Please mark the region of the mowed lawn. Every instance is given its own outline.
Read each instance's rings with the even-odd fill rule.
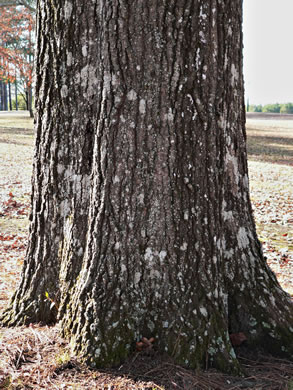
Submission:
[[[259,237],[263,243],[263,247],[269,264],[277,275],[281,284],[293,296],[293,116],[286,116],[279,119],[258,115],[247,118],[247,126],[249,161],[249,168],[251,195]],[[5,306],[17,283],[26,248],[28,224],[33,149],[34,141],[33,120],[29,117],[27,112],[0,113],[0,154],[1,158],[0,171],[0,273],[1,277],[0,292],[0,310]]]

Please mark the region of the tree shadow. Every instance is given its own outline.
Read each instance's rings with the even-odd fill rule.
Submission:
[[[254,135],[248,135],[247,140],[247,144],[249,159],[259,161],[269,162],[273,163],[290,165],[293,166],[293,138],[287,137],[277,136],[273,136],[255,135],[256,128],[254,131]],[[263,129],[261,132],[263,133]]]
[[[22,146],[27,146],[32,144],[34,135],[34,130],[30,129],[16,128],[1,128],[0,126],[0,143],[5,144],[12,144]]]
[[[5,135],[13,136],[16,135],[29,135],[33,136],[34,134],[34,130],[32,129],[23,128],[5,127],[0,127],[0,136]]]
[[[291,362],[269,356],[262,355],[260,351],[255,351],[253,359],[249,357],[246,353],[242,356],[238,355],[244,376],[236,376],[222,373],[214,369],[203,370],[199,369],[194,370],[181,367],[176,364],[171,357],[155,353],[152,355],[134,355],[129,359],[118,369],[100,370],[98,371],[111,376],[113,381],[116,377],[116,383],[120,381],[121,388],[128,388],[126,384],[123,380],[129,380],[137,386],[129,388],[151,390],[158,389],[171,390],[184,389],[189,390],[220,389],[222,390],[248,388],[262,388],[262,386],[276,390],[286,386],[286,373],[291,372],[293,366]],[[282,376],[278,371],[282,365]],[[274,383],[278,384],[274,387]]]

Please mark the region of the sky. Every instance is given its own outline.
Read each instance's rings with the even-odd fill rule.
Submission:
[[[250,104],[260,104],[293,102],[293,0],[243,0],[244,16],[243,26],[244,38],[244,75],[246,95],[246,100],[249,99]]]

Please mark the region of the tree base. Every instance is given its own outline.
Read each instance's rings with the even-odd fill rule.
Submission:
[[[0,323],[2,326],[9,327],[25,325],[29,325],[31,323],[43,323],[49,325],[56,323],[57,311],[56,307],[49,302],[44,299],[34,300],[24,299],[20,300],[16,293],[12,299],[9,306],[3,311],[0,316]]]

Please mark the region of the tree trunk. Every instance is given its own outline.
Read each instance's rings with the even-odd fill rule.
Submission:
[[[12,104],[11,89],[11,84],[9,80],[8,84],[8,88],[9,94],[8,93],[9,99],[9,110],[12,111],[13,107],[12,109]]]
[[[3,84],[3,90],[4,106],[4,110],[7,111],[8,111],[8,97],[7,88],[7,84],[5,81]]]
[[[4,85],[3,81],[0,80],[0,100],[1,98],[0,105],[0,110],[3,111],[4,109],[4,92],[3,85]]]
[[[61,3],[56,9],[51,2],[40,2],[38,14],[36,81],[36,136],[32,184],[32,207],[29,242],[20,285],[14,295],[11,308],[4,313],[5,321],[10,324],[17,324],[38,321],[49,323],[55,321],[61,294],[60,280],[65,290],[69,291],[79,272],[84,251],[87,226],[91,168],[92,164],[93,137],[99,110],[97,99],[100,81],[95,77],[96,71],[92,63],[96,66],[95,46],[89,44],[86,57],[83,51],[88,39],[94,40],[97,34],[94,24],[94,6],[80,7],[74,11],[74,18],[85,26],[93,24],[92,33],[73,28],[71,23],[66,24],[61,18],[56,23],[56,11],[59,16],[62,9]]]
[[[18,110],[18,93],[17,82],[17,78],[15,78],[15,108],[17,112]]]
[[[28,110],[31,118],[33,118],[34,117],[32,103],[32,88],[30,85],[28,88],[28,96],[27,94],[28,102]]]
[[[167,352],[183,365],[195,367],[207,364],[238,373],[239,367],[228,333],[245,332],[250,348],[262,347],[274,353],[293,358],[293,326],[292,303],[266,264],[256,235],[249,195],[246,147],[244,97],[242,71],[242,0],[133,1],[131,5],[125,1],[104,2],[94,1],[84,6],[82,1],[63,5],[45,1],[39,3],[39,37],[37,80],[37,137],[34,168],[33,207],[30,240],[21,285],[14,298],[12,307],[4,313],[4,323],[9,324],[55,319],[57,310],[50,310],[50,300],[57,303],[64,334],[71,339],[74,351],[94,367],[118,364],[132,351],[135,343],[143,337],[154,338],[158,350]]]

